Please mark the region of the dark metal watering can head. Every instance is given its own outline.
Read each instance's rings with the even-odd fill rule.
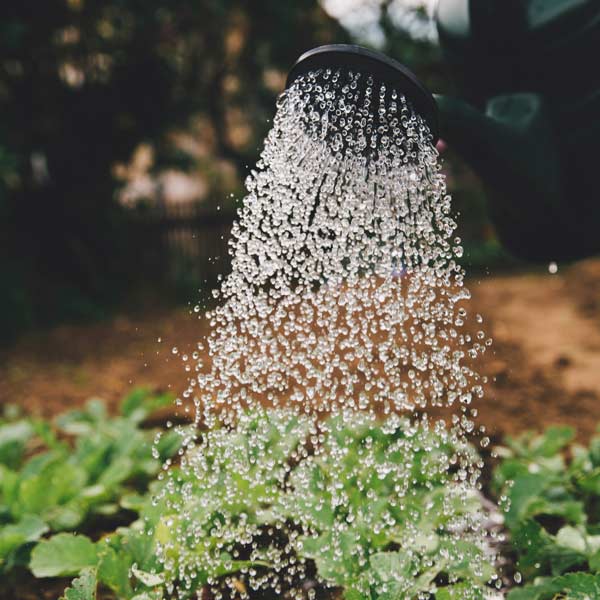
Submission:
[[[286,84],[287,89],[299,76],[322,69],[337,69],[341,68],[371,76],[374,82],[387,84],[398,92],[403,94],[412,104],[414,109],[427,123],[432,134],[434,143],[438,140],[438,110],[433,96],[407,67],[395,60],[383,54],[357,45],[343,44],[332,44],[318,47],[310,50],[301,55],[289,72]],[[367,77],[360,79],[362,85],[366,85]]]

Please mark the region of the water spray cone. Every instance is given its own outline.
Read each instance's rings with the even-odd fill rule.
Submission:
[[[168,521],[169,537],[159,553],[170,586],[191,589],[201,572],[217,598],[230,597],[220,592],[220,557],[267,562],[268,570],[251,566],[245,570],[244,588],[278,593],[312,576],[310,560],[353,565],[353,577],[337,577],[335,569],[320,570],[319,586],[344,586],[347,598],[389,594],[390,582],[371,567],[389,544],[381,539],[399,540],[410,556],[410,571],[394,573],[394,597],[429,597],[440,589],[437,578],[415,578],[414,573],[431,572],[432,564],[468,564],[475,574],[460,599],[477,600],[494,573],[493,531],[486,530],[483,511],[470,508],[481,465],[466,440],[478,428],[476,404],[485,392],[476,360],[492,343],[480,328],[481,316],[468,314],[461,242],[435,144],[438,134],[435,100],[406,68],[383,56],[355,46],[329,46],[306,53],[293,68],[256,166],[245,181],[247,192],[230,236],[231,270],[214,294],[219,301],[207,314],[210,329],[198,345],[200,353],[183,397],[192,400],[196,420],[210,431],[199,440],[184,437],[180,474],[170,469],[162,498],[175,516]],[[433,543],[425,543],[415,510],[435,516]],[[349,452],[349,431],[358,430],[356,461]],[[306,598],[301,588],[291,598]],[[383,448],[377,428],[387,437]]]

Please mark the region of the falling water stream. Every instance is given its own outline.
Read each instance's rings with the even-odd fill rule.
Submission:
[[[392,429],[402,421],[440,432],[459,449],[475,430],[476,402],[482,396],[484,379],[475,371],[474,362],[490,343],[479,325],[481,318],[466,313],[469,295],[458,260],[463,253],[438,156],[428,126],[402,94],[361,74],[341,69],[312,72],[297,79],[279,99],[275,119],[258,163],[246,181],[247,193],[231,235],[232,270],[214,293],[218,305],[207,314],[211,332],[200,343],[188,388],[179,402],[192,407],[198,423],[212,431],[201,443],[186,437],[181,468],[210,485],[207,467],[220,441],[219,432],[238,426],[255,410],[266,408],[276,421],[284,414],[297,414],[297,427],[306,427],[304,456],[317,454],[325,417],[337,416],[339,423],[379,421]],[[468,502],[476,488],[481,465],[471,453],[460,452],[431,468],[449,474],[447,482],[459,502]],[[449,526],[453,536],[486,544],[477,514]],[[407,466],[383,460],[376,469],[395,473],[399,503],[410,485]],[[237,540],[223,538],[221,551],[229,551],[241,538],[251,543],[258,532],[254,526],[236,523]],[[205,566],[192,551],[176,569],[179,582]],[[281,572],[303,569],[292,561],[289,547],[274,558]],[[192,539],[192,545],[203,543],[190,519],[177,534]],[[407,548],[418,543],[419,531],[405,530]],[[254,587],[277,585],[271,579],[255,575]],[[396,526],[388,514],[383,521],[372,522],[374,528]],[[281,470],[281,482],[285,485],[287,469],[275,460],[271,468]],[[345,534],[343,524],[333,530],[332,545]],[[404,444],[424,444],[417,435],[405,438]],[[174,497],[174,509],[185,511]],[[169,566],[168,547],[162,559]],[[293,548],[295,534],[287,531]]]

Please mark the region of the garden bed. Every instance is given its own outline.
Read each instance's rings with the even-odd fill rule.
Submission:
[[[122,526],[128,531],[144,509],[135,496],[146,496],[159,467],[148,459],[156,427],[173,418],[172,396],[186,379],[184,365],[170,350],[176,344],[182,354],[193,349],[205,330],[204,321],[194,319],[192,310],[118,319],[94,326],[66,327],[23,339],[5,355],[0,367],[0,403],[9,407],[0,436],[0,546],[1,598],[58,598],[70,581],[84,570],[80,585],[95,587],[99,599],[120,597],[152,600],[156,581],[144,574],[160,567],[155,564],[131,572],[133,558],[119,548],[99,548],[105,536]],[[591,260],[560,272],[557,276],[541,274],[510,275],[469,283],[474,296],[469,311],[491,316],[484,326],[495,342],[477,370],[490,377],[485,398],[479,406],[479,422],[486,426],[492,443],[478,449],[485,461],[482,478],[485,505],[510,496],[511,506],[505,516],[506,543],[499,543],[505,588],[514,587],[509,600],[548,600],[556,598],[600,598],[600,483],[600,455],[594,429],[600,421],[600,378],[596,375],[600,353],[600,311],[595,292],[600,276],[600,261]],[[89,538],[89,564],[31,572],[30,559],[35,547],[45,548],[54,535],[65,536],[77,531],[79,541]],[[318,583],[319,562],[307,555],[306,580],[294,582],[309,598],[335,598],[351,576],[344,572],[337,581],[329,576],[332,590]],[[12,472],[20,473],[35,457],[51,455],[55,463],[38,482],[26,484],[24,497],[11,496]],[[95,439],[103,449],[95,467],[76,452],[83,438]],[[117,575],[99,575],[98,556],[115,552]],[[121,402],[122,393],[139,383],[168,393],[162,395],[138,393]],[[433,579],[440,587],[439,598],[464,597],[444,595],[443,589],[449,582],[446,572]],[[551,427],[543,437],[518,437],[524,430]],[[243,578],[234,576],[231,597],[247,588]],[[67,481],[67,489],[54,489],[53,468]],[[83,410],[84,398],[98,394],[107,398],[107,406],[95,400]],[[176,451],[175,440],[163,447],[162,458]],[[211,600],[211,593],[200,586],[202,599]],[[399,549],[390,543],[379,551],[395,552]],[[71,591],[68,600],[88,597]],[[468,580],[464,572],[455,581],[459,584]],[[18,409],[34,418],[16,416]],[[61,556],[56,547],[47,556]],[[101,477],[103,490],[94,489]],[[122,538],[111,534],[114,544]]]
[[[415,598],[426,589],[437,589],[435,600],[496,597],[494,589],[482,585],[492,571],[476,569],[488,559],[466,540],[455,557],[443,520],[448,515],[430,506],[449,493],[449,480],[430,458],[457,452],[441,429],[406,429],[408,422],[399,420],[393,426],[361,422],[338,429],[331,425],[328,444],[344,449],[342,462],[328,458],[338,451],[288,462],[304,431],[302,421],[285,414],[246,415],[232,434],[224,430],[201,435],[212,436],[210,465],[221,464],[219,485],[204,485],[211,475],[191,479],[182,472],[173,480],[193,487],[193,494],[178,499],[186,506],[180,514],[193,515],[195,503],[215,507],[220,516],[242,514],[256,525],[257,547],[288,546],[291,541],[268,524],[275,521],[288,523],[288,532],[312,530],[312,535],[290,549],[307,564],[302,576],[282,585],[280,591],[253,592],[247,576],[250,568],[267,570],[271,567],[232,535],[229,550],[237,556],[232,559],[207,531],[202,552],[181,542],[181,526],[173,525],[173,505],[150,502],[162,484],[156,480],[160,461],[177,454],[181,437],[169,429],[157,443],[158,461],[151,459],[151,449],[157,430],[149,425],[151,415],[173,399],[139,390],[124,398],[118,416],[109,418],[101,401],[93,400],[82,410],[64,414],[51,423],[8,412],[0,426],[0,598],[57,598],[73,576],[76,580],[66,600],[115,599],[158,600],[171,577],[156,559],[156,543],[167,544],[178,565],[190,571],[189,590],[206,600],[215,597],[205,583],[222,581],[222,598],[293,598],[286,589],[301,590],[300,598],[364,598],[364,585],[370,586],[372,599]],[[493,451],[483,447],[485,496],[455,510],[486,512],[504,583],[511,600],[537,600],[597,598],[600,593],[600,449],[600,437],[594,437],[587,447],[574,444],[575,431],[567,427],[552,427],[542,435],[527,434],[506,440]],[[363,485],[347,476],[358,460],[367,463],[386,452],[411,472],[409,494],[414,501],[410,519],[431,538],[420,550],[411,549],[411,569],[421,574],[411,588],[393,588],[405,584],[406,557],[401,529],[373,534],[373,513],[393,507],[395,477],[380,478],[366,468]],[[329,479],[348,487],[357,517],[350,530],[358,545],[337,556],[325,541],[338,518],[347,518],[343,508],[323,520],[323,488],[299,487],[293,484],[298,472],[318,474],[317,481]],[[242,439],[251,459],[246,469],[229,465],[228,445],[238,447]],[[200,557],[198,564],[213,564],[213,572],[198,572],[193,562]],[[277,456],[280,465],[292,465],[278,475],[271,462]],[[369,499],[353,493],[356,486],[369,492]],[[388,595],[375,591],[379,583],[392,590]],[[495,512],[492,502],[501,504],[506,512]],[[405,435],[411,435],[411,446],[401,445]],[[199,518],[193,527],[211,527]],[[219,543],[228,536],[227,529],[219,535]],[[355,562],[362,552],[368,561]]]

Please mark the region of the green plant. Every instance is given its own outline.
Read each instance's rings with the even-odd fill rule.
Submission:
[[[568,427],[551,427],[542,435],[527,433],[515,438],[506,438],[506,447],[498,449],[503,459],[494,474],[495,491],[507,503],[506,524],[511,534],[512,545],[517,554],[517,569],[528,585],[513,590],[509,595],[510,600],[551,600],[555,598],[583,599],[600,597],[600,437],[593,438],[587,448],[573,443],[574,431]]]
[[[277,578],[282,550],[315,575],[323,586],[343,589],[344,598],[381,600],[434,598],[443,600],[483,598],[493,572],[485,551],[468,536],[482,510],[478,495],[464,495],[448,465],[477,460],[473,447],[456,442],[440,422],[434,426],[393,417],[381,422],[358,416],[352,421],[335,417],[321,423],[288,412],[259,409],[241,416],[235,428],[215,428],[201,434],[191,425],[164,430],[147,429],[143,422],[154,410],[171,403],[171,398],[136,389],[122,401],[119,415],[110,417],[101,401],[92,399],[84,409],[63,414],[52,423],[18,416],[9,410],[0,424],[0,571],[5,575],[26,566],[36,578],[76,577],[64,594],[64,600],[92,600],[101,589],[122,600],[157,600],[168,597],[175,586],[180,598],[193,598],[206,586],[248,586],[251,573]],[[171,463],[170,458],[186,443],[187,450]]]
[[[109,417],[103,403],[98,400],[91,400],[83,410],[70,412],[58,418],[53,426],[47,422],[25,418],[0,421],[0,573],[6,573],[16,566],[27,564],[32,546],[46,533],[77,530],[85,531],[93,527],[94,520],[104,517],[117,517],[121,510],[118,501],[127,491],[146,488],[159,471],[159,462],[152,458],[151,450],[156,431],[142,428],[142,421],[154,408],[171,402],[171,397],[153,395],[143,390],[137,390],[123,400],[121,416]],[[174,433],[164,435],[157,447],[159,458],[166,459],[177,451],[180,437]]]
[[[147,493],[122,495],[119,506],[138,513],[136,521],[95,542],[85,536],[60,533],[38,543],[32,552],[30,566],[35,576],[78,576],[65,598],[93,599],[97,584],[110,589],[119,598],[145,600],[163,598],[172,585],[177,587],[179,597],[194,597],[203,586],[233,584],[244,588],[249,572],[276,573],[279,547],[295,554],[299,565],[314,561],[319,579],[327,586],[344,587],[344,597],[386,600],[412,598],[460,599],[485,597],[485,583],[493,573],[481,548],[467,539],[458,542],[451,536],[451,523],[467,523],[482,509],[476,495],[465,501],[454,493],[448,468],[448,455],[474,452],[470,447],[457,448],[446,431],[398,419],[384,423],[358,421],[346,425],[336,418],[320,425],[319,435],[310,420],[284,412],[259,410],[241,417],[235,430],[217,428],[203,434],[181,459],[182,466],[172,466],[164,479],[153,482]],[[312,453],[302,441],[322,435],[321,452]],[[385,474],[382,469],[390,460],[397,468]],[[393,514],[396,527],[384,526]]]
[[[447,464],[478,460],[473,447],[457,442],[442,425],[429,426],[394,417],[383,422],[357,417],[352,421],[333,418],[318,424],[285,411],[259,410],[242,415],[235,429],[217,428],[199,435],[195,429],[182,426],[161,431],[144,427],[144,421],[155,410],[171,402],[171,398],[136,389],[122,401],[119,416],[109,416],[100,400],[90,401],[83,410],[68,412],[53,423],[23,417],[10,408],[0,420],[0,570],[3,578],[25,566],[38,578],[75,577],[63,600],[93,600],[102,591],[122,600],[163,600],[176,588],[180,598],[193,598],[206,586],[232,586],[244,591],[250,573],[276,573],[281,547],[296,557],[297,564],[314,567],[321,584],[342,590],[343,598],[379,600],[407,599],[458,600],[494,597],[485,585],[494,572],[483,548],[469,537],[468,527],[457,537],[451,532],[477,522],[482,509],[478,495],[459,495]],[[498,450],[501,460],[493,473],[492,488],[506,508],[505,522],[515,556],[515,566],[525,585],[510,589],[508,600],[588,600],[600,597],[600,435],[592,439],[587,447],[574,443],[574,431],[567,427],[550,427],[542,436],[530,433],[507,439]],[[161,474],[160,464],[176,454],[186,440],[194,443]],[[127,525],[104,534],[121,521]]]
[[[479,499],[476,495],[463,496],[458,486],[452,484],[448,468],[448,457],[459,453],[472,454],[475,450],[466,444],[459,446],[442,427],[432,430],[425,424],[411,424],[408,420],[391,418],[384,424],[357,418],[352,423],[338,418],[328,422],[324,452],[307,458],[292,472],[290,492],[283,497],[286,516],[300,522],[305,533],[297,539],[297,553],[315,561],[319,575],[329,582],[344,588],[344,598],[357,599],[420,598],[433,591],[437,598],[484,598],[484,584],[492,577],[493,570],[482,549],[470,539],[465,526],[482,511]],[[451,533],[454,527],[462,528],[461,540]]]

